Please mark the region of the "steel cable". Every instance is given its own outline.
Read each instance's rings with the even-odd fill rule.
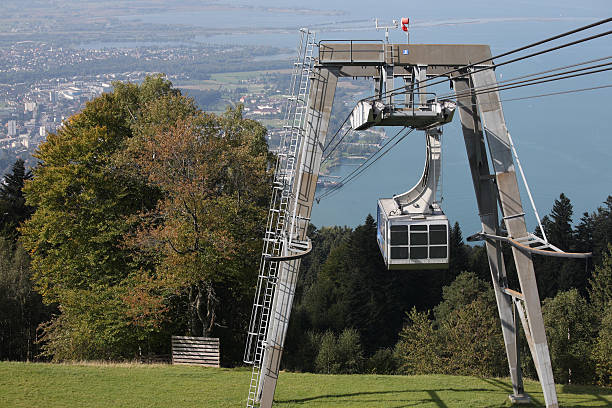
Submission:
[[[416,129],[411,128],[406,132],[390,147],[376,158],[374,158],[378,154],[404,131],[408,128],[405,127],[401,129],[380,148],[348,175],[341,180],[338,185],[331,188],[316,198],[317,202],[338,190],[356,178],[377,161],[385,155],[403,139]],[[374,159],[373,161],[366,165],[373,157]]]
[[[460,73],[456,77],[462,77],[468,74],[460,72],[463,70],[476,67],[481,64],[513,54],[567,36],[604,24],[611,22],[612,18],[608,18],[591,24],[560,34],[536,42],[522,47],[517,48],[465,66],[445,72],[426,79],[420,82],[425,83],[443,77],[448,77],[455,73]],[[491,66],[482,69],[489,69],[493,67],[498,67],[530,58],[560,49],[605,36],[611,34],[612,30],[598,34],[540,51],[497,64],[491,64]],[[383,92],[382,96],[404,89],[404,86]],[[434,85],[446,82],[451,78],[445,78],[444,80],[432,83],[427,85]],[[368,100],[379,96],[374,96],[363,100]]]

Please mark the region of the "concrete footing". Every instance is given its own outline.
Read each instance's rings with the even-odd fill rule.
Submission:
[[[519,394],[517,395],[509,395],[509,398],[513,404],[529,404],[532,402],[530,397],[528,395],[524,394]]]

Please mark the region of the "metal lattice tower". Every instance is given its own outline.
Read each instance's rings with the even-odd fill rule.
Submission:
[[[291,245],[294,238],[297,225],[295,222],[294,189],[296,181],[296,165],[300,149],[304,136],[310,87],[310,77],[313,65],[313,52],[315,44],[315,34],[307,29],[301,29],[300,39],[285,110],[285,124],[277,157],[272,196],[269,208],[256,292],[249,327],[244,357],[244,362],[253,366],[246,408],[259,406],[260,379],[271,317],[271,312],[281,260],[275,259],[281,257]]]

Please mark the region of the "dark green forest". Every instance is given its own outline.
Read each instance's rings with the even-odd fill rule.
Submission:
[[[17,159],[0,186],[0,360],[55,361],[87,360],[130,361],[146,356],[170,354],[170,335],[219,336],[222,346],[222,366],[240,365],[256,281],[274,159],[267,149],[264,126],[243,118],[240,106],[217,116],[202,111],[162,76],[148,77],[141,85],[116,83],[114,90],[91,101],[37,149],[34,169]],[[458,222],[451,229],[451,262],[448,270],[387,271],[376,242],[376,222],[369,214],[357,228],[310,226],[313,251],[303,260],[282,366],[287,370],[327,373],[357,373],[402,374],[439,373],[505,377],[508,370],[485,248],[465,244]],[[588,262],[534,256],[536,272],[556,382],[612,384],[612,197],[604,194],[592,212],[575,216],[570,199],[561,193],[542,223],[548,239],[562,250],[594,253]],[[509,248],[504,248],[510,287],[519,288]],[[523,340],[523,373],[536,376]]]

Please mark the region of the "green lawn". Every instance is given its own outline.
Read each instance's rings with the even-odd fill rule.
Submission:
[[[246,369],[222,369],[161,365],[74,365],[0,362],[0,407],[42,407],[46,408],[71,407],[243,407],[251,372]],[[507,407],[510,388],[508,379],[479,379],[470,377],[440,376],[315,375],[311,374],[281,373],[276,394],[276,407],[438,407]],[[594,387],[558,386],[561,407],[612,407],[612,390]],[[526,387],[538,407],[543,401],[538,382],[527,382]]]
[[[224,88],[233,89],[240,87],[247,87],[250,92],[262,91],[264,84],[248,84],[242,83],[243,80],[254,79],[268,73],[280,73],[289,75],[293,71],[290,69],[278,69],[276,70],[265,70],[253,71],[235,72],[213,73],[208,80],[179,80],[174,83],[174,86],[179,88],[204,90],[217,89],[221,86]]]
[[[268,73],[276,73],[291,74],[293,70],[289,69],[276,69],[274,70],[245,71],[243,72],[233,72],[215,73],[211,74],[211,80],[213,80],[224,83],[235,83],[244,80],[261,76]]]

